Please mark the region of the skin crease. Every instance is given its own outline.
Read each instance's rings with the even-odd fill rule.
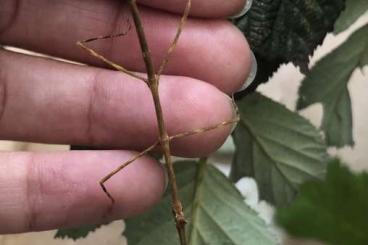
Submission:
[[[112,33],[120,29],[126,10],[115,1],[97,0],[62,0],[52,4],[46,0],[18,0],[19,9],[15,12],[16,0],[2,0],[0,7],[0,44],[15,46],[91,65],[85,66],[29,56],[0,49],[0,139],[51,143],[84,144],[125,150],[41,153],[0,152],[0,233],[12,233],[68,227],[129,217],[144,212],[158,202],[165,188],[164,170],[158,163],[147,157],[142,158],[108,181],[107,186],[117,201],[111,210],[109,201],[98,185],[98,181],[116,167],[136,154],[133,150],[140,150],[150,145],[157,137],[157,125],[151,96],[146,85],[121,73],[107,69],[95,59],[76,47],[74,42],[102,34]],[[244,4],[242,0],[198,0],[193,6],[192,15],[206,19],[193,18],[189,20],[160,84],[160,94],[167,128],[171,135],[200,127],[207,127],[232,118],[234,112],[228,96],[242,86],[250,70],[249,47],[242,34],[226,20],[210,18],[225,17],[240,10]],[[156,66],[162,58],[174,34],[178,19],[173,13],[180,12],[185,0],[177,0],[171,4],[160,1],[153,2],[142,0],[141,13]],[[120,64],[135,71],[144,72],[135,31],[131,31],[121,39],[100,41],[92,46]],[[210,132],[173,141],[172,146],[174,155],[193,157],[207,155],[216,150],[230,134],[230,127],[223,127]]]

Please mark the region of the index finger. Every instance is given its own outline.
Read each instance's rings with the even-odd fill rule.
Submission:
[[[245,5],[247,0],[196,0],[192,1],[192,6],[190,15],[192,16],[210,18],[215,18],[228,17],[236,14],[240,12]],[[159,9],[175,13],[182,13],[188,0],[169,0],[171,1],[163,0],[154,0],[156,1],[148,0],[137,0],[140,4]]]

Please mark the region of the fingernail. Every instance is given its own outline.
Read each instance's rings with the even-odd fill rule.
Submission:
[[[251,51],[250,57],[251,59],[251,67],[250,72],[246,80],[240,89],[237,91],[235,92],[240,92],[244,90],[252,84],[252,83],[255,79],[257,73],[258,67],[257,61],[253,52]]]
[[[252,5],[253,1],[254,0],[246,0],[245,6],[243,8],[239,13],[234,15],[229,18],[231,19],[235,19],[239,18],[243,16],[248,12]]]

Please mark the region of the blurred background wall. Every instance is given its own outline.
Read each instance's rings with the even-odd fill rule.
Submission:
[[[353,131],[356,144],[354,148],[347,147],[339,150],[334,149],[330,149],[331,153],[339,156],[355,170],[359,170],[368,169],[368,113],[367,109],[368,105],[368,66],[363,71],[358,70],[354,73],[349,84],[353,108]],[[0,235],[0,245],[37,245],[41,244],[58,245],[64,244],[71,245],[90,245],[94,244],[107,245],[126,244],[125,239],[120,235],[124,225],[122,221],[117,221],[108,226],[105,226],[86,238],[75,242],[70,240],[53,240],[54,231],[11,235]],[[282,66],[270,82],[260,87],[259,91],[284,104],[290,109],[294,110],[297,97],[297,91],[303,76],[292,64]],[[343,42],[349,35],[352,31],[368,22],[368,15],[364,15],[351,29],[337,36],[328,35],[322,46],[317,49],[312,59],[312,64]],[[35,151],[68,150],[68,146],[35,144],[4,141],[0,141],[0,150]],[[321,123],[322,109],[320,105],[314,105],[301,112],[302,114],[318,127]],[[319,243],[301,242],[297,242],[289,239],[284,243],[289,244],[307,245]]]

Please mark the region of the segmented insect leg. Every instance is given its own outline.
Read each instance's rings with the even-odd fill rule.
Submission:
[[[157,73],[157,74],[158,79],[164,70],[169,60],[169,58],[171,54],[175,49],[177,45],[178,41],[190,12],[192,0],[188,0],[183,14],[182,16],[178,27],[174,38],[161,64]]]
[[[155,142],[155,143],[129,160],[125,162],[107,175],[100,180],[99,183],[101,187],[104,192],[108,197],[111,201],[113,203],[115,202],[114,198],[112,196],[108,191],[105,185],[103,184],[116,174],[122,170],[130,164],[136,160],[140,158],[149,152],[152,151],[155,147],[159,145],[159,141]]]

